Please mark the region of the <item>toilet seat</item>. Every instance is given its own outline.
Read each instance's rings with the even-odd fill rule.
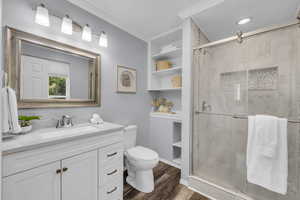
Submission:
[[[138,146],[131,148],[127,150],[127,154],[131,159],[138,160],[150,161],[158,159],[159,156],[158,155],[156,152],[150,149],[144,147]]]

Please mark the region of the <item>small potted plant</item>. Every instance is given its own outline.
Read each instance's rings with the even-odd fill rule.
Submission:
[[[28,116],[20,115],[18,118],[22,129],[22,133],[27,133],[31,131],[32,129],[31,119],[32,120],[38,120],[41,118],[38,116]]]

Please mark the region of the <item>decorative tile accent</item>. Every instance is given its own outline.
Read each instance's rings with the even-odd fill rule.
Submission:
[[[251,90],[277,90],[278,86],[278,67],[269,67],[271,68],[267,68],[259,69],[249,70],[248,84],[248,89]]]

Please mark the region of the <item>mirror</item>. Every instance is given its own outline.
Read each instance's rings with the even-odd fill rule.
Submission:
[[[6,48],[7,54],[6,63],[6,67],[9,77],[9,85],[16,90],[18,101],[19,108],[52,107],[97,106],[100,105],[99,78],[100,62],[100,55],[63,44],[10,28],[7,28],[7,35]]]

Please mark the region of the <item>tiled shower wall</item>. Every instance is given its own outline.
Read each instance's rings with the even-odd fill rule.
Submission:
[[[194,116],[193,146],[193,175],[201,178],[236,192],[240,192],[257,200],[300,200],[300,135],[299,130],[300,124],[288,123],[289,172],[288,183],[288,195],[277,194],[255,185],[248,183],[246,177],[247,119],[236,119],[230,116],[236,114],[241,115],[268,114],[297,120],[300,116],[300,29],[298,25],[286,28],[266,33],[244,39],[242,45],[235,41],[195,51],[194,60],[195,75],[194,80],[194,109],[202,111],[202,102],[205,101],[212,109],[206,113],[199,114]]]

